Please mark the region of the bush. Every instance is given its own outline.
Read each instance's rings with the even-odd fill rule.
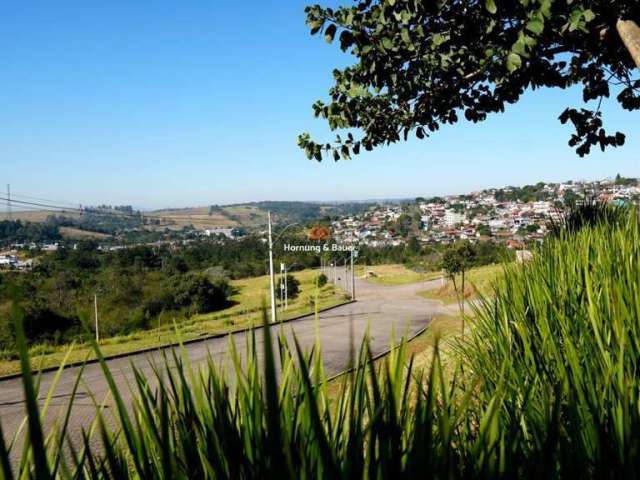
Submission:
[[[171,295],[173,306],[175,309],[186,308],[189,314],[193,314],[206,313],[223,308],[227,304],[229,296],[231,292],[229,285],[225,280],[221,278],[213,282],[204,275],[200,274],[189,274],[175,277],[171,288]]]
[[[317,286],[320,288],[324,287],[328,282],[328,277],[323,273],[322,273],[317,276]]]
[[[81,332],[81,321],[77,318],[61,316],[37,300],[33,302],[29,301],[22,301],[21,308],[26,338],[30,343],[41,342],[45,341],[51,343],[57,344],[67,337]]]
[[[300,291],[300,283],[298,279],[292,275],[288,274],[286,276],[286,283],[287,295],[289,300],[297,298]]]

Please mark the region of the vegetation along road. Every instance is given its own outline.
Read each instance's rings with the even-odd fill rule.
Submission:
[[[274,338],[281,328],[290,341],[294,332],[302,348],[309,350],[315,345],[318,331],[322,350],[325,369],[328,374],[339,373],[349,366],[352,339],[357,352],[365,333],[369,330],[372,354],[376,355],[387,351],[394,337],[398,340],[402,335],[411,336],[428,326],[433,316],[450,311],[441,302],[415,295],[422,290],[439,288],[441,280],[433,280],[410,284],[392,286],[376,284],[362,280],[356,280],[357,301],[320,313],[317,325],[312,314],[292,322],[272,327]],[[109,389],[99,364],[93,363],[85,366],[72,411],[70,428],[74,437],[80,434],[81,428],[88,429],[95,415],[94,399],[99,404],[104,403],[105,409],[115,411],[108,395]],[[23,387],[20,378],[0,381],[0,418],[6,439],[12,438],[19,429],[24,417]],[[222,366],[229,361],[230,338],[240,353],[246,350],[247,333],[237,333],[226,337],[206,340],[185,345],[185,349],[192,362],[196,365],[206,359],[209,354]],[[131,395],[128,385],[133,383],[132,364],[151,379],[151,363],[162,355],[157,351],[150,353],[133,355],[107,361],[119,390],[126,402],[130,401]],[[46,427],[51,426],[67,406],[81,367],[71,367],[63,371],[59,382],[54,391],[45,422]],[[39,398],[42,406],[57,373],[53,371],[42,374]],[[256,342],[261,352],[262,333],[259,329],[256,334]]]

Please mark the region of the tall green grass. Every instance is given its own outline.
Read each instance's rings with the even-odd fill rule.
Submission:
[[[493,298],[485,298],[479,308],[473,336],[463,350],[464,361],[482,381],[480,386],[482,398],[496,398],[501,404],[501,431],[508,435],[512,461],[519,462],[539,458],[538,469],[567,478],[575,475],[599,478],[636,478],[640,471],[640,388],[638,377],[640,362],[640,234],[635,212],[622,208],[588,205],[586,214],[579,209],[571,212],[566,223],[570,227],[560,230],[557,237],[547,242],[533,261],[522,267],[509,267]]]
[[[203,368],[195,368],[180,351],[169,351],[151,379],[135,370],[137,401],[128,407],[122,399],[106,363],[102,359],[103,372],[110,384],[117,412],[115,429],[100,415],[92,428],[69,448],[66,416],[55,431],[45,435],[35,394],[38,382],[29,373],[25,346],[22,350],[29,434],[16,463],[10,460],[18,444],[0,440],[0,466],[7,478],[311,478],[635,478],[639,469],[640,390],[637,380],[640,351],[640,236],[636,219],[630,212],[625,221],[604,221],[551,239],[527,266],[508,266],[492,297],[484,298],[477,308],[475,324],[457,349],[458,363],[443,367],[437,347],[428,369],[416,371],[402,344],[379,363],[373,363],[365,338],[353,370],[341,377],[338,394],[332,393],[323,370],[319,345],[311,352],[304,352],[297,343],[287,344],[282,336],[272,339],[269,328],[261,345],[249,338],[247,357],[233,351],[233,367],[225,373],[210,359]]]

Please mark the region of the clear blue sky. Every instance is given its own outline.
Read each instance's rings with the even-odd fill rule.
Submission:
[[[566,104],[579,105],[579,91],[535,91],[504,113],[478,125],[464,123],[443,130],[427,141],[412,141],[362,155],[349,162],[309,162],[295,144],[297,134],[307,130],[320,138],[331,138],[323,122],[312,118],[311,103],[326,96],[333,68],[350,60],[336,48],[309,34],[304,22],[304,1],[111,1],[105,2],[69,1],[6,1],[0,7],[0,186],[10,182],[16,192],[71,202],[125,204],[146,207],[183,206],[271,199],[294,200],[333,200],[400,197],[467,192],[484,187],[568,179],[595,179],[617,174],[640,177],[640,118],[607,106],[610,129],[621,128],[629,135],[626,147],[580,160],[566,144],[570,131],[555,120]]]

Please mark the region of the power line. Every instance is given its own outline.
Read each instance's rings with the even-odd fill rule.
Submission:
[[[8,206],[17,205],[24,209],[31,211],[50,211],[58,213],[75,213],[81,215],[87,214],[101,216],[133,219],[140,220],[140,214],[117,211],[92,208],[74,208],[58,205],[47,204],[38,202],[30,202],[21,200],[17,200],[7,197],[0,197],[0,202]],[[151,223],[151,225],[159,227],[165,226],[166,227],[174,226],[181,222],[195,224],[214,227],[221,227],[219,222],[211,219],[203,218],[194,218],[190,216],[158,215],[156,214],[150,214],[145,217],[159,223]]]
[[[55,204],[57,202],[42,200],[38,201],[17,200],[8,195],[5,197],[0,197],[0,201],[4,201],[9,208],[13,205],[18,205],[23,208],[30,207],[38,207],[51,210],[65,212],[74,212],[81,215],[85,214],[111,216],[125,218],[130,218],[141,219],[140,213],[129,213],[122,211],[93,207],[77,208],[79,207],[70,207],[71,203],[65,205]],[[187,222],[217,227],[221,227],[219,221],[207,218],[199,218],[193,215],[164,215],[157,213],[150,213],[145,217],[164,222],[170,221],[177,222]],[[36,200],[41,197],[20,195],[21,198],[29,198]],[[171,226],[172,224],[165,226]]]
[[[12,210],[12,214],[14,217],[18,215],[23,212],[44,212],[42,213],[51,212],[59,212],[64,213],[64,211],[52,210],[43,210],[42,208],[23,205],[19,205],[20,210]],[[0,200],[0,205],[9,207],[13,204],[6,201]]]
[[[13,192],[12,197],[22,198],[28,200],[32,200],[45,202],[49,203],[60,204],[76,207],[77,207],[78,204],[64,201],[53,200],[44,198],[27,195],[22,194]]]

